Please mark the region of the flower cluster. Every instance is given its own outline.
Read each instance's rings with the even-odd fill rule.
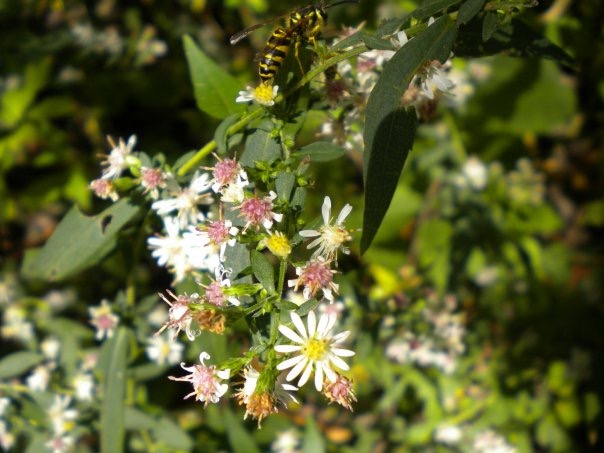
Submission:
[[[426,324],[429,331],[422,334],[414,334],[413,329],[405,330],[401,335],[390,342],[386,349],[386,356],[399,363],[414,363],[422,367],[435,366],[447,374],[454,373],[456,366],[456,360],[465,350],[464,338],[465,332],[462,315],[457,313],[457,299],[451,295],[446,296],[441,300],[433,293],[429,293],[427,303],[420,313],[420,322]]]
[[[174,284],[186,281],[197,284],[197,292],[176,294],[169,290],[159,296],[167,305],[167,313],[154,337],[146,342],[147,357],[159,365],[170,365],[181,361],[186,346],[179,342],[179,333],[184,332],[187,339],[192,342],[205,331],[214,334],[226,334],[232,319],[280,311],[288,288],[293,289],[293,297],[314,306],[334,303],[340,288],[335,280],[339,256],[350,253],[349,244],[353,234],[344,224],[353,207],[346,204],[337,215],[332,215],[332,202],[328,196],[323,200],[321,221],[304,224],[298,221],[296,229],[292,229],[295,212],[283,196],[278,195],[279,187],[272,176],[248,177],[248,169],[234,158],[217,157],[214,166],[202,166],[188,179],[176,177],[168,168],[142,166],[142,162],[152,160],[132,153],[137,140],[133,136],[126,142],[120,139],[103,162],[105,169],[101,178],[91,185],[98,195],[115,200],[118,187],[134,188],[149,201],[151,209],[163,223],[163,232],[152,233],[146,240],[152,257],[172,274]],[[204,363],[211,358],[205,352],[200,355],[200,364],[181,366],[189,375],[170,379],[191,384],[194,390],[185,397],[208,404],[217,402],[229,388],[227,381],[238,373],[244,374],[243,386],[234,388],[238,403],[245,407],[245,415],[260,421],[296,399],[292,394],[314,375],[314,385],[327,399],[351,410],[356,397],[350,379],[335,370],[347,371],[349,367],[343,359],[354,355],[353,351],[340,347],[350,332],[334,333],[340,306],[334,304],[334,311],[321,308],[318,322],[314,310],[307,313],[307,327],[295,310],[288,314],[297,333],[274,316],[262,350],[271,351],[269,355],[249,352],[240,358],[210,366]],[[106,300],[101,305],[90,309],[91,323],[97,330],[96,339],[111,338],[120,319]],[[236,274],[243,269],[238,259],[252,257],[251,272],[256,281]],[[278,87],[262,86],[254,90],[255,95],[273,99]],[[278,273],[267,268],[272,262],[278,266],[279,280],[273,277]],[[125,179],[131,180],[127,185],[119,182]],[[287,383],[296,379],[297,387]]]

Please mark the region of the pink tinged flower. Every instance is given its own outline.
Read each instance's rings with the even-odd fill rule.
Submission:
[[[303,230],[299,232],[300,236],[308,238],[316,238],[308,245],[308,249],[319,247],[313,254],[313,259],[321,255],[327,260],[337,259],[337,251],[341,249],[343,253],[348,254],[349,250],[344,244],[352,239],[349,231],[344,228],[344,222],[346,218],[352,210],[352,206],[348,204],[344,206],[333,224],[331,216],[331,202],[330,198],[326,196],[322,207],[323,225],[317,230]]]
[[[323,389],[323,393],[330,402],[335,402],[352,411],[352,403],[357,401],[356,396],[354,393],[351,380],[343,376],[338,374],[337,378],[335,382],[326,382]]]
[[[215,365],[209,366],[204,365],[204,361],[210,358],[209,353],[203,352],[199,355],[200,365],[195,365],[188,367],[182,362],[180,367],[191,374],[180,377],[169,376],[169,379],[176,381],[190,382],[195,390],[184,397],[184,399],[194,396],[197,401],[205,402],[206,407],[208,403],[217,403],[221,397],[225,394],[228,388],[228,384],[220,382],[230,377],[230,369],[218,370]]]
[[[116,190],[112,181],[105,179],[97,179],[92,181],[89,185],[89,187],[92,191],[98,198],[105,199],[110,199],[115,202],[120,198]]]
[[[334,301],[334,293],[337,294],[339,286],[333,282],[333,276],[337,271],[330,269],[329,262],[326,262],[321,256],[316,260],[309,261],[304,267],[296,267],[296,273],[299,278],[288,281],[288,287],[294,287],[294,291],[298,291],[299,287],[303,287],[303,295],[306,301],[312,298],[321,290],[323,294],[323,297],[333,303]]]
[[[247,223],[244,228],[244,232],[251,225],[258,229],[260,225],[264,226],[268,231],[272,227],[273,221],[280,222],[282,219],[283,215],[272,212],[273,206],[273,201],[277,196],[275,192],[270,192],[270,195],[265,197],[260,197],[256,196],[243,201],[239,207],[241,215]]]
[[[158,294],[160,298],[170,306],[168,311],[169,317],[168,321],[165,323],[155,335],[159,335],[167,328],[176,330],[175,331],[172,338],[175,339],[181,330],[185,331],[187,337],[190,341],[194,340],[196,336],[191,327],[193,319],[191,310],[189,306],[192,303],[201,302],[199,296],[195,293],[190,296],[186,294],[177,296],[169,290],[166,291],[173,300],[169,300],[167,297],[160,293]]]
[[[224,261],[224,255],[227,246],[234,246],[236,242],[239,229],[233,226],[231,220],[213,220],[215,221],[210,221],[205,225],[197,228],[203,245],[211,245],[219,248],[220,252],[220,261]]]
[[[157,199],[159,196],[159,189],[162,189],[166,187],[166,178],[163,172],[158,168],[154,168],[142,167],[141,170],[140,184],[144,189],[144,193],[150,193],[152,199]]]
[[[65,453],[73,451],[73,448],[75,444],[75,440],[73,436],[61,435],[56,435],[44,444],[52,453]]]
[[[95,338],[98,340],[102,340],[105,338],[111,338],[119,322],[119,317],[112,312],[107,300],[103,300],[100,306],[96,307],[90,307],[89,312],[91,317],[90,322],[97,330]]]
[[[350,330],[334,335],[331,332],[336,322],[336,316],[322,315],[317,323],[315,313],[310,311],[307,318],[307,326],[304,325],[300,316],[293,312],[290,315],[297,332],[284,325],[279,325],[279,332],[296,344],[275,346],[275,351],[282,353],[297,353],[299,354],[282,362],[277,365],[277,370],[291,369],[285,378],[289,382],[299,376],[298,387],[304,385],[314,370],[314,380],[316,391],[322,391],[324,378],[333,383],[337,382],[338,376],[331,366],[348,371],[349,367],[341,357],[350,357],[356,354],[353,351],[337,347],[349,336]]]
[[[102,175],[102,179],[114,179],[119,177],[123,170],[127,169],[132,159],[131,153],[136,143],[137,139],[135,135],[131,135],[126,144],[121,137],[116,145],[111,136],[107,137],[112,149],[101,164],[106,167]]]

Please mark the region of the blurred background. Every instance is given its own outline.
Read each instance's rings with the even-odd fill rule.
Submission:
[[[599,1],[543,1],[520,16],[575,58],[576,68],[566,68],[545,60],[496,57],[455,62],[451,73],[457,93],[421,126],[391,207],[372,247],[362,258],[355,251],[342,262],[340,310],[357,354],[350,374],[359,400],[351,414],[319,399],[312,389],[304,392],[303,404],[269,417],[258,431],[254,422],[241,422],[242,411],[231,400],[206,409],[182,399],[184,389],[167,383],[166,375],[179,373],[163,363],[148,369],[143,345],[132,366],[140,368],[127,425],[129,451],[514,451],[598,451],[602,445],[603,341],[604,316],[602,303],[604,210],[603,183],[604,14]],[[53,320],[67,320],[81,329],[72,340],[74,364],[95,344],[86,311],[125,287],[121,272],[128,264],[120,254],[110,255],[101,266],[59,284],[22,277],[20,271],[25,251],[43,245],[73,203],[89,215],[100,211],[106,203],[93,198],[87,184],[99,174],[99,155],[108,152],[106,137],[138,136],[137,148],[150,154],[163,153],[169,162],[211,140],[219,122],[196,109],[181,38],[188,33],[206,53],[245,84],[256,83],[255,53],[263,46],[270,29],[261,30],[234,47],[227,38],[245,27],[300,6],[295,2],[255,0],[103,0],[99,1],[0,0],[0,309],[2,313],[2,355],[39,350],[47,338],[63,338]],[[308,219],[319,213],[324,193],[331,196],[335,206],[353,203],[352,226],[362,226],[362,148],[352,145],[343,159],[313,166],[316,196],[310,199]],[[382,19],[412,11],[417,2],[365,0],[331,9],[327,36],[334,36],[346,26],[376,27]],[[22,400],[1,413],[4,430],[16,434],[11,448],[19,452],[45,436]],[[140,293],[152,295],[169,287],[171,278],[150,259],[136,273]],[[78,419],[77,451],[96,451],[94,409]],[[217,357],[228,357],[225,337],[201,338]],[[17,382],[26,382],[29,370],[21,376],[0,375],[0,398]],[[318,114],[303,131],[311,140],[323,118]],[[70,372],[53,368],[53,383],[61,388]],[[196,358],[200,348],[191,346],[185,355]],[[140,301],[147,308],[158,301]]]

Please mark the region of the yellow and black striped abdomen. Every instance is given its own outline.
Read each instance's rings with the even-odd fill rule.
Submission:
[[[261,53],[259,63],[259,75],[263,83],[271,81],[274,77],[277,71],[281,66],[286,56],[292,41],[292,35],[288,30],[281,28],[277,28],[272,33],[265,47]]]

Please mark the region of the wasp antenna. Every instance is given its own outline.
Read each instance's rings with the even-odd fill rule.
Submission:
[[[360,3],[360,0],[341,0],[339,1],[338,1],[325,5],[325,9],[327,9],[341,4],[350,3]]]

